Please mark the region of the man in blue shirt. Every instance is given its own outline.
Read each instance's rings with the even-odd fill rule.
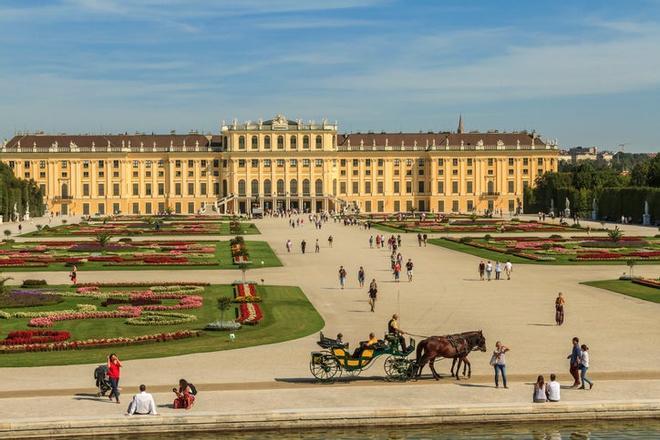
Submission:
[[[571,354],[566,358],[570,360],[570,373],[574,379],[574,384],[571,386],[574,388],[580,386],[579,368],[579,364],[581,356],[581,351],[578,337],[574,337],[572,340],[573,347],[572,348]]]

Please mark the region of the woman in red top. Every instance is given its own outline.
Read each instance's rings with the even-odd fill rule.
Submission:
[[[185,379],[180,379],[179,384],[179,389],[173,388],[173,391],[177,396],[173,403],[174,409],[189,409],[194,405],[195,397],[192,393],[192,391],[188,383]]]
[[[108,376],[111,386],[111,394],[110,392],[109,397],[110,401],[114,395],[117,404],[121,403],[119,399],[120,394],[118,386],[120,375],[120,369],[122,365],[115,353],[109,355],[107,363],[108,369]]]

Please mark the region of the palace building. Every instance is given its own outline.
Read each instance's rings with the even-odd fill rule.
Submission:
[[[557,170],[559,151],[555,142],[544,141],[534,132],[465,132],[461,118],[456,132],[399,133],[375,132],[340,134],[336,123],[294,121],[279,115],[268,121],[222,123],[219,134],[170,134],[64,135],[32,134],[18,135],[3,144],[0,150],[0,160],[10,166],[18,178],[33,179],[43,190],[49,211],[65,215],[123,214],[155,214],[170,209],[176,213],[217,212],[249,213],[254,209],[297,209],[311,212],[349,208],[365,213],[387,213],[405,211],[468,212],[500,211],[513,212],[522,207],[524,188],[534,185],[536,178],[546,172]]]

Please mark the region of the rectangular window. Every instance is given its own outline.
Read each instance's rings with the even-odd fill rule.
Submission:
[[[406,192],[407,194],[411,194],[412,192],[412,183],[411,181],[407,181],[405,182],[406,186]]]
[[[411,200],[407,200],[406,203],[406,211],[412,211],[412,202]]]
[[[466,184],[466,191],[468,194],[472,194],[473,192],[473,182],[471,181],[467,181]],[[469,211],[471,210],[469,209],[468,209]]]
[[[377,209],[379,213],[385,212],[384,211],[384,201],[380,200],[377,203]]]
[[[542,166],[543,164],[543,158],[538,158],[537,160],[537,164],[538,166]]]
[[[400,210],[400,201],[396,200],[398,201],[394,201],[394,210],[395,212],[399,212]]]
[[[425,191],[425,182],[423,181],[418,181],[418,192],[420,193],[424,193]]]
[[[88,169],[90,164],[91,163],[87,160],[84,160],[83,163],[83,169]],[[29,162],[25,162],[26,168],[29,168]]]
[[[340,162],[340,166],[345,167],[346,165],[346,161],[345,159],[341,159]]]
[[[384,166],[384,159],[378,159],[377,165],[380,167]]]
[[[457,181],[452,181],[452,194],[458,194],[459,192],[459,182]]]
[[[113,213],[118,214],[120,213],[120,207],[119,203],[113,203]]]
[[[194,202],[189,202],[188,205],[188,213],[190,214],[194,214],[195,212],[195,206]]]
[[[452,166],[456,167],[457,165],[458,167],[458,160],[459,159],[456,158],[452,159]]]
[[[113,183],[113,196],[120,196],[120,184],[118,183]]]
[[[133,160],[133,168],[138,168],[139,166],[139,161],[137,160]]]
[[[135,196],[139,196],[139,184],[137,183],[133,183],[132,186],[132,195]]]
[[[189,181],[187,191],[188,189],[188,195],[194,195],[195,193],[195,184],[194,182],[190,182]]]
[[[46,168],[46,162],[45,160],[41,160],[39,163],[39,168],[44,169]],[[88,208],[89,210],[89,207]]]
[[[340,194],[346,194],[346,191],[347,187],[346,182],[340,182]]]
[[[180,196],[182,194],[181,187],[181,183],[177,183],[179,182],[175,183],[175,195]],[[180,213],[180,208],[179,211]]]
[[[175,213],[180,214],[182,211],[181,206],[181,202],[176,202],[175,205]]]
[[[467,166],[472,166],[473,164],[473,160],[472,158],[468,158],[467,161]]]
[[[445,211],[444,205],[444,201],[443,200],[439,200],[438,203],[438,212],[442,213],[443,212]]]
[[[283,159],[277,159],[277,166],[280,167],[284,167],[285,163],[285,160]]]
[[[377,193],[380,194],[384,194],[384,182],[382,181],[378,181],[377,184]]]
[[[160,182],[162,183],[158,183],[158,194],[159,196],[163,196],[164,194],[164,190],[165,186],[164,183]]]
[[[213,162],[213,166],[214,168],[218,168],[219,166],[219,161],[218,159],[214,159]],[[159,166],[160,164],[161,160],[160,162],[159,160]]]
[[[454,200],[453,202],[452,200],[452,212],[459,212],[459,202],[458,200]]]
[[[290,167],[297,167],[298,164],[297,159],[291,159],[290,162]]]
[[[159,202],[158,205],[158,213],[162,213],[165,212],[165,203],[163,202]]]
[[[259,160],[256,159],[252,159],[251,162],[251,167],[254,168],[258,168],[259,166]]]
[[[98,186],[98,196],[104,196],[105,194],[104,188],[104,184],[103,183],[99,183]]]
[[[213,187],[213,195],[218,195],[220,192],[220,187],[219,182],[214,182]]]
[[[85,183],[83,185],[83,196],[89,196],[90,194],[89,188],[89,184]]]
[[[358,167],[359,165],[359,160],[357,159],[353,159],[352,163],[353,167]]]
[[[271,159],[264,159],[263,162],[264,167],[271,167],[272,162]]]
[[[200,184],[200,193],[202,196],[206,196],[207,194],[207,183],[203,182],[201,183]]]
[[[513,213],[515,209],[514,200],[509,200],[508,203],[508,208],[510,213]]]
[[[358,194],[359,192],[359,182],[354,181],[353,183],[352,181],[352,193],[354,194]]]
[[[507,189],[509,193],[515,193],[515,182],[511,180],[506,184],[508,185]]]
[[[322,167],[323,165],[323,159],[316,159],[315,162],[315,166],[318,167]]]
[[[488,166],[493,166],[494,160],[493,158],[488,158],[487,161]]]
[[[440,194],[444,194],[444,181],[438,181],[437,184],[437,192]]]
[[[509,169],[508,171],[508,175],[511,176],[515,175],[514,174],[514,169]]]
[[[440,166],[440,167],[444,166],[444,159],[440,158],[436,161],[438,162],[438,166]]]
[[[399,181],[395,181],[394,184],[394,193],[400,193],[400,183]]]
[[[148,214],[152,214],[152,207],[151,202],[146,202],[145,205],[145,213]]]
[[[99,203],[97,206],[97,211],[99,215],[104,215],[105,213],[105,204],[103,203]]]
[[[207,166],[207,160],[202,160],[200,161],[200,165],[202,168],[206,168]],[[150,162],[149,160],[148,163]]]
[[[140,212],[139,207],[139,203],[132,203],[132,214],[139,214]]]
[[[529,164],[529,158],[523,158],[523,166],[528,166]]]
[[[365,204],[365,211],[367,212],[371,212],[371,201],[366,201]]]
[[[238,163],[238,167],[241,168],[245,167],[246,163],[246,160],[244,159],[239,159]]]
[[[40,178],[46,178],[46,173],[44,172],[40,172],[39,175]]]
[[[152,196],[152,184],[150,183],[146,183],[145,186],[145,195],[148,196]]]
[[[311,161],[310,159],[303,159],[303,167],[310,167]]]
[[[365,193],[367,194],[371,194],[371,182],[367,181],[366,183],[365,181]]]
[[[89,203],[83,203],[82,207],[83,209],[82,215],[90,215],[90,208]]]
[[[194,166],[194,160],[188,160],[188,166],[189,168],[193,168]]]
[[[508,161],[509,166],[514,166],[514,158],[509,158]]]
[[[468,176],[472,176],[473,174],[473,170],[471,169],[467,169],[467,174]]]

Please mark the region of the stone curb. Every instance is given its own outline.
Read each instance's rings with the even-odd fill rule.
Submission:
[[[186,431],[191,432],[212,431],[217,432],[325,428],[334,426],[343,428],[362,427],[366,424],[382,426],[439,425],[446,424],[516,422],[533,422],[547,420],[596,420],[660,418],[660,400],[641,400],[636,402],[598,401],[579,403],[557,403],[513,405],[509,404],[473,404],[462,406],[437,406],[422,408],[361,408],[323,409],[286,409],[264,413],[238,414],[223,414],[208,412],[161,416],[119,416],[99,418],[83,417],[64,419],[52,419],[9,421],[0,422],[0,439],[39,438],[62,438],[98,435],[149,434]]]

